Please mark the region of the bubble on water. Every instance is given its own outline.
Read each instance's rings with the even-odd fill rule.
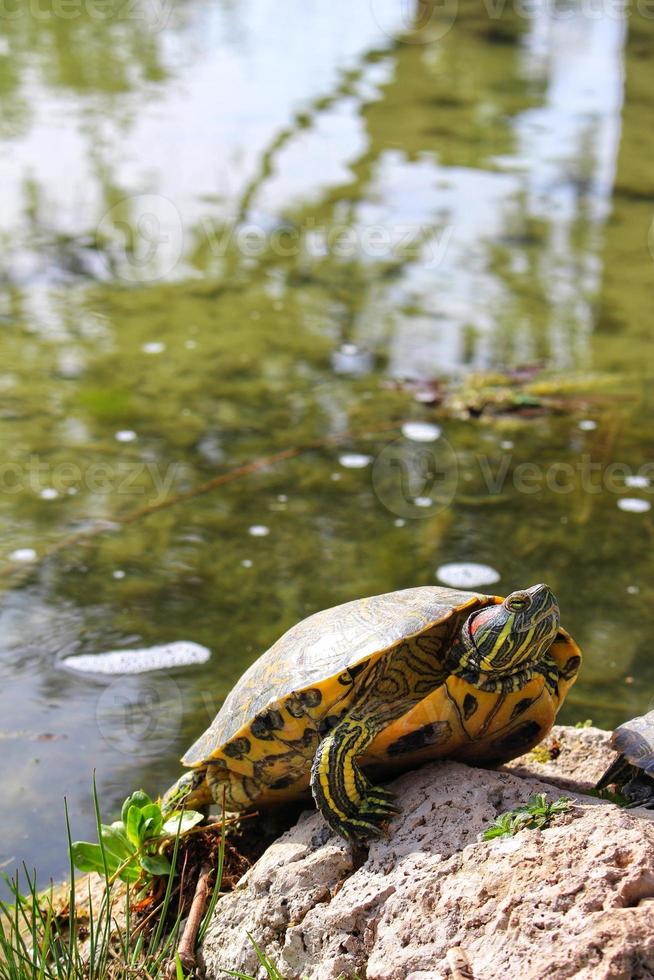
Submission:
[[[142,351],[147,354],[153,355],[163,353],[166,349],[166,344],[162,342],[158,341],[144,343],[142,347]]]
[[[514,445],[513,441],[509,440],[504,440],[500,442],[500,448],[507,451],[513,449]]]
[[[403,527],[406,525],[406,521],[402,518],[399,518],[395,519],[394,524],[397,527]]]
[[[370,372],[373,366],[373,356],[369,351],[361,349],[354,344],[348,343],[342,345],[339,349],[333,352],[331,359],[333,370],[338,374],[356,376],[360,376]]]
[[[420,421],[412,421],[404,424],[401,430],[404,437],[412,441],[419,442],[432,442],[437,440],[440,436],[442,431],[440,427],[431,423]]]
[[[640,589],[639,587],[634,585],[631,585],[627,587],[626,592],[631,595],[635,595],[640,593]]]
[[[208,432],[199,441],[197,445],[198,450],[207,461],[213,465],[217,465],[223,462],[225,458],[225,453],[220,438],[216,433]]]
[[[253,561],[250,559],[243,559],[241,562],[242,567],[247,568],[252,568],[253,566]]]
[[[269,526],[261,525],[253,525],[249,527],[248,532],[251,536],[258,537],[262,537],[267,536],[270,532]]]
[[[625,476],[625,483],[627,487],[634,489],[647,489],[650,485],[650,481],[647,477],[637,474]]]
[[[352,469],[359,469],[364,468],[369,465],[371,461],[371,457],[367,455],[358,453],[344,453],[339,456],[339,464],[345,468]]]
[[[206,663],[210,659],[211,653],[209,649],[196,643],[188,641],[179,641],[141,649],[111,651],[97,654],[89,654],[66,657],[60,662],[67,668],[82,672],[116,675],[117,674],[135,674],[155,670]]]
[[[278,494],[277,497],[277,501],[281,503],[286,503],[288,500],[288,496],[285,494]]]
[[[583,431],[594,431],[597,427],[597,421],[590,419],[585,419],[578,422],[578,428]]]
[[[433,502],[431,497],[423,496],[419,496],[413,499],[414,505],[423,508],[431,506]]]
[[[123,570],[117,569],[119,570],[116,570],[112,573],[112,577],[117,580],[121,580],[125,578],[126,574],[124,570]]]
[[[617,506],[621,511],[633,513],[644,513],[650,510],[651,506],[650,502],[639,498],[622,498],[617,501]]]
[[[135,441],[137,438],[137,433],[132,430],[121,430],[115,433],[115,440],[121,443],[129,443]]]
[[[56,488],[48,487],[43,489],[40,493],[41,499],[46,500],[53,500],[58,498],[59,494]]]
[[[10,560],[18,562],[34,562],[37,558],[37,552],[31,548],[19,548],[10,553],[9,558]]]
[[[452,587],[465,588],[494,584],[500,580],[501,576],[499,572],[490,566],[471,562],[457,562],[441,565],[436,571],[436,577],[445,584]]]

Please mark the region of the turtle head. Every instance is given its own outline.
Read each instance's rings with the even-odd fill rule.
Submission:
[[[166,792],[161,799],[161,809],[165,818],[173,812],[185,809],[201,809],[209,803],[213,802],[206,781],[206,772],[204,768],[190,770],[182,775]]]
[[[464,651],[461,658],[461,666],[486,673],[513,673],[525,665],[537,663],[552,644],[559,630],[560,618],[558,603],[551,589],[546,584],[538,584],[528,589],[513,592],[500,603],[486,607],[470,615],[460,632]]]

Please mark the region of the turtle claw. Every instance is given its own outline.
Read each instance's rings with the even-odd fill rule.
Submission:
[[[394,796],[388,791],[374,786],[370,786],[365,789],[365,794],[357,806],[352,805],[351,811],[344,817],[329,820],[330,825],[338,833],[353,843],[372,838],[388,838],[388,823],[400,810],[393,802]]]
[[[388,790],[383,787],[370,785],[366,791],[366,797],[373,797],[380,800],[391,802],[395,800],[396,796],[392,791]]]
[[[395,803],[395,794],[383,788],[376,786],[369,786],[366,790],[364,799],[361,805],[361,811],[367,813],[381,812],[385,814],[396,814],[400,812],[400,808]]]
[[[387,836],[387,826],[390,820],[400,812],[400,808],[394,803],[394,796],[389,792],[372,785],[368,790],[359,808],[358,815],[362,821],[376,829],[376,836]]]
[[[368,816],[368,819],[362,819],[352,818],[341,822],[337,828],[337,832],[353,843],[372,838],[381,838],[387,835],[384,827],[374,822]]]

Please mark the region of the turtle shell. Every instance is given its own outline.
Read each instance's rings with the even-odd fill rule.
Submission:
[[[212,723],[183,757],[186,766],[206,769],[208,783],[230,783],[229,803],[236,809],[277,803],[302,795],[308,788],[311,763],[321,738],[344,717],[356,701],[359,683],[372,663],[405,644],[418,659],[427,655],[430,664],[444,662],[457,631],[473,610],[504,601],[499,597],[438,587],[419,587],[352,601],[312,615],[289,630],[243,674]],[[579,648],[562,629],[547,653],[556,666],[554,688],[537,669],[526,683],[483,690],[454,673],[421,701],[407,703],[407,713],[382,731],[359,759],[364,768],[397,771],[443,755],[470,761],[501,761],[515,757],[541,740],[550,728],[565,694],[575,679],[581,659]],[[401,701],[403,690],[388,690],[388,697]]]
[[[611,742],[616,751],[620,753],[630,763],[647,774],[654,777],[654,710],[646,714],[630,720],[618,727],[612,735]]]
[[[267,742],[274,731],[283,731],[285,738],[302,734],[303,726],[298,724],[304,714],[325,717],[335,705],[343,706],[357,671],[407,639],[424,633],[439,624],[443,624],[442,643],[459,621],[459,614],[468,615],[471,610],[501,600],[482,594],[438,587],[417,587],[348,602],[313,614],[291,628],[247,669],[230,693],[210,726],[181,759],[186,766],[198,766],[217,756],[227,756],[230,769],[249,775],[249,766],[239,766],[240,757],[249,753],[239,751],[254,733],[257,742]],[[448,628],[453,616],[456,621]]]

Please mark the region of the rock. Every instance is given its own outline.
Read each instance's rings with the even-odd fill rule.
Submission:
[[[390,826],[389,840],[373,842],[360,856],[329,830],[318,813],[310,813],[272,845],[233,891],[219,902],[204,942],[203,955],[209,979],[225,976],[224,969],[265,976],[245,933],[249,932],[288,980],[331,980],[360,977],[369,980],[534,980],[573,977],[583,980],[632,980],[654,977],[654,823],[648,810],[628,811],[569,790],[573,807],[544,831],[524,830],[513,837],[480,842],[479,835],[500,813],[526,802],[531,793],[545,792],[551,801],[560,795],[551,784],[587,787],[612,757],[605,747],[609,735],[590,729],[557,728],[555,735],[562,748],[556,761],[537,763],[527,756],[500,771],[477,770],[456,762],[435,762],[400,777],[391,784],[404,809]]]
[[[610,746],[611,733],[592,727],[576,729],[564,726],[554,726],[549,735],[535,750],[506,764],[503,769],[518,775],[529,777],[536,776],[565,790],[576,792],[586,792],[593,788],[615,755]],[[542,759],[548,750],[554,756],[549,760]]]

